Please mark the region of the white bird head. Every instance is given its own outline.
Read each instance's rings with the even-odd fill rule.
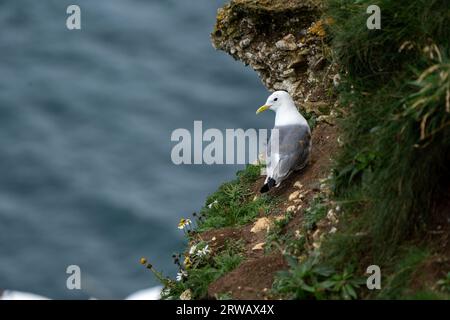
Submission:
[[[270,95],[267,100],[265,104],[259,108],[256,112],[256,114],[258,114],[266,110],[271,110],[275,112],[280,108],[289,107],[295,106],[294,102],[292,98],[287,91],[276,91]]]

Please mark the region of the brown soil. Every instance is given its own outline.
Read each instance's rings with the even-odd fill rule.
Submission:
[[[288,267],[281,253],[271,253],[266,255],[264,250],[252,250],[256,245],[265,242],[266,232],[251,233],[253,223],[237,228],[226,228],[208,231],[198,235],[203,239],[209,241],[215,238],[212,242],[213,248],[221,248],[227,239],[243,240],[245,244],[244,261],[239,267],[215,281],[209,286],[208,295],[212,299],[218,294],[228,293],[235,299],[267,299],[276,273]],[[286,231],[299,229],[302,220],[303,212],[308,206],[309,202],[319,190],[320,180],[326,178],[329,173],[331,161],[330,157],[337,150],[337,132],[336,127],[322,122],[314,130],[312,136],[313,146],[310,165],[303,170],[292,174],[279,188],[274,189],[271,194],[279,199],[279,206],[273,210],[269,218],[282,214],[290,207],[294,205],[288,196],[299,188],[293,185],[299,181],[303,186],[301,191],[305,196],[301,203],[295,203],[294,216],[286,228]],[[254,190],[259,190],[263,183],[263,177],[255,183]]]
[[[263,256],[257,259],[252,259],[244,262],[236,269],[212,283],[209,287],[208,293],[213,298],[215,294],[222,293],[228,293],[235,299],[246,300],[265,299],[268,292],[271,287],[274,280],[274,276],[277,271],[288,268],[286,262],[281,254],[275,254],[268,256]]]

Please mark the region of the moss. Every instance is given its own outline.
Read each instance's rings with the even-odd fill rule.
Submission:
[[[223,40],[237,38],[241,37],[243,33],[242,26],[242,22],[244,18],[255,26],[255,31],[252,32],[253,36],[266,36],[275,32],[277,35],[289,33],[289,32],[298,33],[302,28],[307,26],[312,21],[311,16],[318,16],[320,11],[320,6],[323,1],[315,1],[311,0],[307,1],[297,0],[284,1],[280,0],[234,0],[220,10],[217,15],[217,21],[211,36],[216,47],[220,47]],[[294,18],[296,18],[292,21],[288,21]]]
[[[244,225],[248,223],[262,213],[268,213],[272,205],[271,198],[267,196],[262,196],[255,199],[252,187],[252,185],[260,176],[261,167],[248,165],[246,169],[237,173],[237,178],[236,180],[222,184],[215,193],[208,197],[206,204],[200,212],[200,218],[197,231],[202,232],[211,229],[226,227],[232,227]]]

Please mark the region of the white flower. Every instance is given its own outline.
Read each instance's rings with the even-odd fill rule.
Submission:
[[[179,281],[180,281],[187,277],[188,275],[186,271],[182,269],[180,269],[180,270],[177,274],[176,280]]]
[[[202,257],[208,255],[210,252],[209,245],[206,245],[204,248],[197,251],[197,255],[198,257]]]
[[[171,291],[169,288],[166,288],[162,290],[161,295],[164,296],[169,296]]]
[[[208,205],[208,207],[210,210],[213,206],[214,205],[218,203],[218,201],[216,200],[214,201]]]
[[[180,300],[191,300],[192,298],[192,293],[190,289],[188,289],[184,291],[180,296]]]
[[[193,245],[193,247],[192,245],[189,251],[189,255],[193,255],[196,251],[197,247],[197,245]]]

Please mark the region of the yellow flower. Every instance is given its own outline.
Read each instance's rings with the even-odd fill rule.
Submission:
[[[192,262],[189,256],[185,256],[184,263],[184,264],[186,268],[187,269],[191,267],[192,266]]]
[[[140,262],[143,266],[144,265],[147,263],[147,259],[142,257],[140,260]]]
[[[181,218],[179,223],[178,225],[178,229],[184,229],[185,223],[185,219],[183,218]]]
[[[179,223],[178,225],[178,229],[183,229],[187,226],[191,224],[191,220],[189,219],[187,219],[181,218]]]

